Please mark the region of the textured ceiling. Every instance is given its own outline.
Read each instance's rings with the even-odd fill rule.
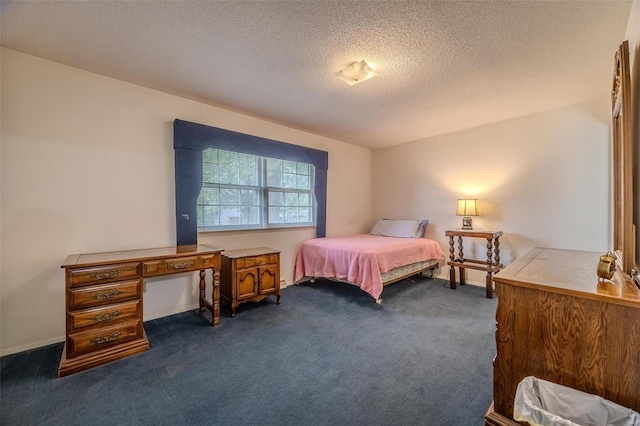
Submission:
[[[0,37],[2,46],[122,80],[240,112],[346,142],[375,149],[585,101],[609,94],[614,52],[623,40],[631,7],[631,1],[414,1],[410,2],[320,1],[1,1]],[[380,73],[376,78],[351,87],[333,74],[351,63],[365,59]]]

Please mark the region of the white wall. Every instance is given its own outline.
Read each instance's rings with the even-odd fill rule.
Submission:
[[[2,185],[1,226],[1,354],[7,354],[63,340],[65,327],[64,275],[60,265],[68,254],[168,246],[175,245],[174,157],[172,136],[173,120],[177,118],[323,150],[329,151],[327,235],[331,236],[362,232],[370,227],[372,206],[371,179],[371,151],[336,141],[73,68],[3,48],[1,52],[1,120],[2,155],[0,164]],[[291,283],[295,250],[300,241],[313,237],[313,229],[229,233],[199,237],[200,241],[231,249],[243,247],[268,246],[282,250],[282,278]],[[174,277],[149,280],[144,298],[144,320],[189,309],[197,304],[195,275],[188,274]]]
[[[427,230],[427,236],[440,242],[447,259],[449,254],[448,238],[443,235],[447,229],[461,227],[461,218],[455,215],[457,198],[478,198],[479,217],[473,218],[474,228],[504,230],[501,240],[501,260],[506,264],[537,246],[606,252],[610,245],[610,177],[609,98],[599,100],[439,136],[373,152],[373,186],[375,190],[373,218],[426,218],[430,220]],[[486,259],[486,241],[475,239],[473,244],[466,244],[465,256]],[[470,270],[469,279],[484,286],[484,273]],[[448,278],[448,268],[440,268],[439,277]]]

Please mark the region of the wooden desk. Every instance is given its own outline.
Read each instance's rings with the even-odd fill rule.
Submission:
[[[212,326],[219,325],[220,309],[220,274],[222,249],[205,245],[184,246],[100,253],[69,255],[61,266],[65,269],[66,291],[66,341],[58,371],[60,377],[100,365],[147,350],[149,343],[143,327],[143,279],[185,272],[200,271],[199,312],[209,309],[212,313]],[[205,293],[205,272],[210,267],[213,272],[213,282],[212,301],[207,301]]]
[[[518,383],[525,377],[530,375],[598,396],[640,412],[640,291],[630,279],[617,272],[611,281],[598,281],[596,272],[600,253],[566,250],[535,248],[494,276],[498,301],[496,319],[497,323],[493,383],[494,401],[485,418],[485,425],[520,425],[512,419],[515,393]]]
[[[450,288],[456,289],[455,270],[456,265],[459,269],[460,279],[460,285],[466,284],[466,268],[478,270],[486,271],[486,298],[493,298],[492,277],[493,273],[499,271],[503,266],[500,262],[499,238],[503,235],[503,231],[475,230],[456,229],[454,230],[447,230],[445,235],[449,237],[449,243],[450,261],[446,263],[450,266]],[[485,238],[487,241],[487,260],[482,260],[468,259],[464,257],[463,248],[463,237],[474,238]],[[458,239],[458,247],[459,253],[457,258],[454,256],[454,239],[457,235]]]

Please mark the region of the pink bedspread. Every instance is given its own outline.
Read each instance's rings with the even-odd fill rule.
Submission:
[[[433,259],[443,260],[444,256],[440,245],[435,241],[424,238],[400,238],[376,236],[368,234],[361,234],[353,236],[314,239],[303,242],[296,258],[295,275],[296,283],[305,277],[319,277],[343,279],[356,284],[363,290],[375,298],[379,298],[383,289],[381,274],[394,268],[417,262]]]

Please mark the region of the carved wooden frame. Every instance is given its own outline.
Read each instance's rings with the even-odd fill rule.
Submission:
[[[626,274],[631,275],[632,270],[635,266],[635,231],[633,221],[633,157],[632,132],[631,89],[628,41],[624,41],[615,53],[612,94],[612,125],[613,159],[614,238],[614,250],[616,251],[621,269]]]

